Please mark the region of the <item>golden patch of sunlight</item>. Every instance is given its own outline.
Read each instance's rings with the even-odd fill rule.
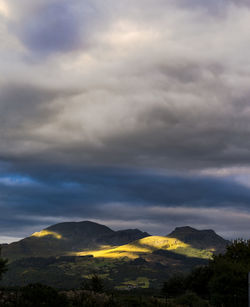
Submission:
[[[35,237],[39,237],[52,236],[57,239],[62,239],[62,236],[59,234],[55,232],[46,230],[41,230],[43,231],[33,233],[31,236]]]
[[[77,256],[81,256],[92,255],[97,258],[101,257],[102,258],[120,258],[127,257],[131,259],[137,258],[142,254],[147,253],[151,253],[156,250],[160,249],[167,250],[172,250],[176,249],[180,247],[189,247],[189,245],[184,243],[177,239],[159,236],[150,236],[133,242],[128,244],[113,248],[106,249],[81,252],[76,253]]]

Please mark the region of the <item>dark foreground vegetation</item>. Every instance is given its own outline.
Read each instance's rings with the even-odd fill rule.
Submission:
[[[248,306],[248,272],[250,272],[250,241],[237,240],[231,245],[227,247],[226,253],[214,256],[207,266],[199,267],[192,271],[189,275],[185,276],[178,275],[173,277],[163,284],[163,291],[168,298],[174,299],[178,306],[210,306],[205,304],[208,301],[211,306],[240,307]],[[197,300],[197,304],[193,303]],[[202,305],[202,299],[204,303]]]
[[[165,282],[161,290],[151,289],[133,289],[125,291],[120,291],[108,288],[103,281],[98,275],[93,275],[91,279],[87,282],[85,281],[78,289],[66,290],[60,290],[41,284],[31,284],[24,287],[8,288],[2,288],[0,291],[0,306],[3,307],[41,307],[54,307],[58,306],[62,307],[87,306],[129,306],[154,306],[183,307],[187,306],[194,307],[223,307],[232,307],[247,306],[248,298],[248,273],[250,270],[250,241],[237,240],[231,245],[227,247],[227,251],[223,254],[215,255],[208,265],[199,267],[195,269],[188,275],[175,275]],[[0,258],[0,276],[4,274],[7,268],[7,262]]]

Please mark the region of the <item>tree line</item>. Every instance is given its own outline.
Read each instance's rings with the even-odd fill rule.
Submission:
[[[212,306],[220,307],[222,306],[231,307],[248,306],[248,272],[250,272],[250,240],[235,240],[232,244],[228,246],[224,254],[214,255],[211,261],[209,261],[208,265],[196,268],[189,275],[175,275],[166,282],[164,284],[162,291],[170,301],[174,301],[179,302],[184,301],[196,296],[196,300],[200,300],[200,305],[202,300]]]

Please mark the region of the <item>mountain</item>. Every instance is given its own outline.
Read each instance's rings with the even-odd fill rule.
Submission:
[[[100,244],[113,246],[126,244],[133,241],[146,237],[150,236],[147,232],[143,232],[138,229],[126,229],[128,230],[124,230],[116,231],[110,234],[106,234],[104,235],[96,241]]]
[[[31,236],[17,242],[2,246],[2,255],[10,260],[13,260],[26,257],[38,257],[61,256],[74,251],[74,252],[92,249],[98,249],[105,245],[113,246],[125,244],[138,239],[149,236],[149,234],[136,229],[132,229],[117,231],[112,230],[106,226],[96,223],[88,221],[81,222],[68,222],[56,224],[33,234]]]
[[[68,288],[77,287],[88,280],[93,274],[97,274],[104,280],[105,285],[119,289],[158,287],[172,275],[178,273],[187,273],[195,267],[206,264],[211,257],[213,252],[221,252],[229,242],[216,234],[213,230],[198,230],[188,226],[177,228],[167,236],[151,236],[147,233],[137,229],[115,231],[106,226],[88,221],[82,222],[72,222],[56,224],[33,234],[29,237],[14,243],[2,245],[2,255],[10,260],[9,269],[3,278],[2,285],[11,286],[22,285],[30,283],[41,283],[60,288]]]
[[[167,235],[167,237],[175,238],[180,240],[185,243],[192,245],[192,247],[199,249],[205,249],[213,251],[217,253],[223,253],[225,250],[227,245],[230,244],[230,241],[224,239],[214,232],[214,230],[198,230],[193,228],[189,226],[184,226],[186,227],[177,227],[174,231]]]

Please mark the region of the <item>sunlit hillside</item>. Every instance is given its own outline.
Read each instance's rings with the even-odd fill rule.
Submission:
[[[51,231],[44,229],[46,230],[39,231],[41,232],[36,232],[31,235],[33,237],[37,237],[41,238],[42,237],[51,236],[57,239],[62,239],[62,235],[59,234],[59,233]]]
[[[191,257],[207,259],[213,255],[210,251],[193,248],[189,245],[175,238],[172,238],[160,236],[149,236],[138,240],[131,243],[114,248],[110,248],[104,247],[99,250],[85,251],[76,253],[75,255],[80,256],[92,255],[97,258],[120,258],[127,257],[133,259],[140,257],[140,256],[148,253],[152,253],[157,250],[167,250],[172,251],[178,254],[182,254]]]

